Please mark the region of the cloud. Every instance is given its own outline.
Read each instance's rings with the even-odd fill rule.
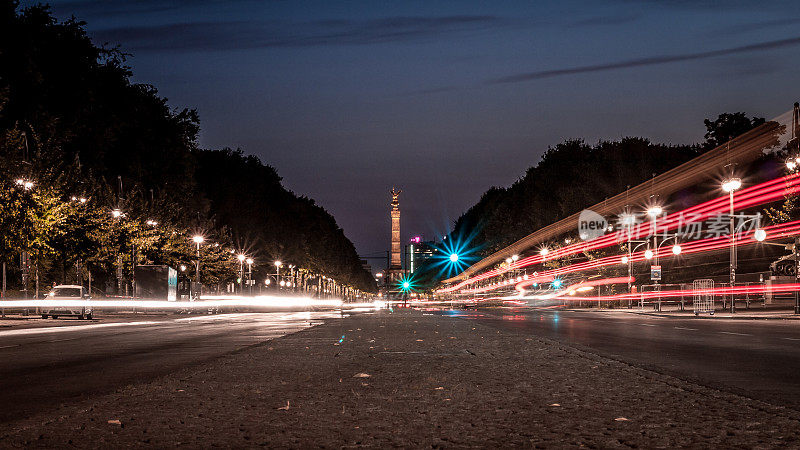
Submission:
[[[779,19],[734,25],[727,27],[722,31],[726,34],[737,34],[775,28],[795,25],[800,24],[800,18],[785,18],[783,19]]]
[[[284,47],[305,47],[335,45],[360,45],[415,40],[455,33],[475,32],[503,25],[507,22],[495,16],[465,15],[434,17],[394,17],[361,21],[331,20],[300,23],[272,22],[267,23],[234,21],[230,22],[196,22],[149,26],[127,26],[94,31],[92,35],[97,41],[122,44],[125,50],[149,50],[153,51],[196,50],[204,51]]]
[[[75,14],[98,17],[121,16],[133,14],[147,14],[186,9],[196,10],[198,8],[206,6],[227,5],[234,3],[234,0],[147,0],[125,1],[91,0],[73,0],[57,1],[50,2],[54,9],[58,11],[67,11]],[[257,0],[236,0],[235,3],[257,3]]]
[[[770,41],[718,50],[674,55],[665,55],[628,60],[603,64],[580,66],[568,68],[530,72],[503,77],[487,81],[486,84],[495,84],[514,83],[570,75],[623,69],[702,59],[752,52],[764,51],[800,45],[800,36],[786,39]]]
[[[575,28],[618,25],[632,22],[638,20],[641,16],[641,14],[630,14],[626,15],[602,16],[587,18],[573,22],[567,25],[568,28]]]

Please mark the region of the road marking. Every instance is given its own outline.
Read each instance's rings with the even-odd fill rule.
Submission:
[[[674,327],[675,329],[686,330],[693,331],[697,331],[698,329],[682,327]]]
[[[76,337],[76,338],[57,339],[53,340],[43,341],[46,343],[62,342],[66,341],[70,341],[80,339]]]
[[[732,335],[745,336],[752,336],[752,334],[739,333],[733,332],[720,331],[719,333]]]
[[[107,328],[114,327],[123,327],[158,324],[165,322],[147,321],[141,321],[139,322],[121,322],[86,325],[69,325],[38,328],[29,328],[0,331],[0,336],[26,335],[39,334],[45,334],[65,332],[76,331],[81,331],[89,329]]]
[[[16,345],[12,345],[0,346],[0,349],[5,349],[10,348],[17,347],[21,346],[18,344],[14,344]]]
[[[786,337],[782,339],[788,340],[795,341],[800,341],[800,338],[794,338]]]
[[[643,326],[648,326],[652,327],[657,326],[653,324],[649,324],[639,323],[641,324],[637,324]]]

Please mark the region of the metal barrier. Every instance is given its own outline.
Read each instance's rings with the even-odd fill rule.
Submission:
[[[738,296],[738,301],[745,300],[745,309],[749,309],[751,302],[761,302],[763,306],[766,306],[766,294],[752,294],[746,291],[745,291],[743,299],[741,293]],[[721,306],[723,310],[730,307],[731,302],[737,301],[737,298],[733,294],[721,296]],[[733,285],[739,287],[758,286],[762,286],[766,283],[760,282],[737,282]],[[729,287],[731,283],[717,283],[716,287]]]
[[[659,292],[673,290],[677,290],[681,291],[681,297],[672,297],[664,301],[660,296],[648,301],[645,300],[644,295],[640,295],[639,304],[641,309],[643,309],[645,304],[652,304],[655,311],[661,311],[662,304],[679,304],[682,312],[685,308],[685,303],[686,299],[683,292],[687,290],[688,286],[687,284],[651,284],[647,285],[641,285],[638,291],[642,294],[650,292]]]

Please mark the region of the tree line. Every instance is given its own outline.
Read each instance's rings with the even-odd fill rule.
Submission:
[[[114,279],[131,277],[130,271],[135,264],[192,265],[195,249],[190,237],[199,233],[207,239],[202,248],[202,283],[219,284],[235,281],[240,268],[234,254],[244,252],[257,260],[253,270],[261,277],[276,270],[271,261],[278,260],[330,277],[362,291],[375,291],[373,276],[363,269],[354,247],[331,215],[311,199],[297,195],[283,187],[276,169],[237,149],[202,150],[196,143],[201,124],[196,109],[173,109],[154,86],[131,82],[132,73],[122,49],[95,45],[87,35],[85,23],[76,19],[58,21],[47,6],[20,7],[17,1],[0,1],[0,203],[0,259],[8,265],[12,280],[19,280],[20,258],[25,252],[42,283],[63,282],[78,277],[80,271],[91,271],[99,286],[113,287]],[[9,282],[21,289],[18,281]]]

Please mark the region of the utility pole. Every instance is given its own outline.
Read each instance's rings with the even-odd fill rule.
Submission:
[[[794,244],[795,268],[795,283],[800,283],[800,236],[796,236]],[[794,314],[800,314],[800,292],[795,289],[794,296]]]

